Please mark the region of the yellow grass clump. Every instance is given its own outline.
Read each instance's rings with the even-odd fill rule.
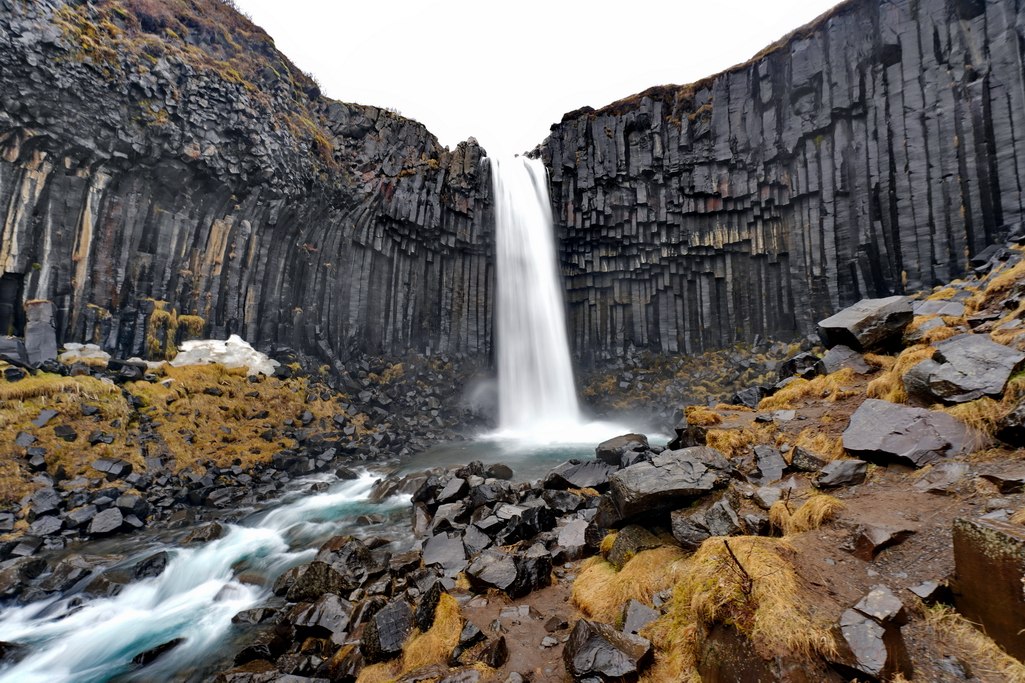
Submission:
[[[1003,395],[999,400],[987,397],[983,397],[976,400],[950,406],[936,405],[933,409],[941,410],[957,418],[973,430],[990,437],[996,433],[998,422],[1015,408],[1020,399],[1025,395],[1025,373],[1020,373],[1009,380]]]
[[[933,301],[938,300],[950,300],[957,294],[957,290],[952,287],[946,287],[935,291],[927,297],[927,300]]]
[[[706,434],[706,445],[719,451],[729,458],[736,457],[745,453],[754,445],[765,443],[770,443],[775,439],[776,431],[775,425],[771,423],[753,424],[747,427],[727,429],[709,429]]]
[[[760,652],[806,657],[815,655],[832,656],[836,646],[829,621],[817,619],[807,611],[807,601],[801,599],[802,584],[791,563],[797,551],[784,539],[744,536],[726,539],[715,537],[708,539],[675,573],[679,578],[667,613],[641,632],[653,642],[656,652],[655,663],[643,676],[643,681],[700,681],[696,671],[697,656],[704,633],[716,624],[729,624],[751,641]]]
[[[36,398],[52,397],[61,394],[68,394],[86,399],[91,399],[120,393],[116,385],[89,376],[67,377],[46,373],[39,373],[15,382],[0,381],[0,408],[9,402],[21,402]]]
[[[608,623],[616,623],[620,619],[624,604],[631,598],[650,605],[652,597],[655,593],[673,586],[682,576],[685,552],[676,546],[665,546],[640,552],[632,558],[617,572],[613,565],[598,556],[585,560],[572,588],[571,600],[586,616]]]
[[[1017,511],[1011,516],[1009,521],[1015,524],[1025,524],[1025,508],[1022,508]]]
[[[769,511],[770,524],[785,536],[800,533],[817,529],[826,522],[836,518],[845,506],[841,501],[831,496],[823,494],[810,496],[795,512],[791,512],[789,501],[780,500],[773,504]]]
[[[685,407],[685,415],[688,425],[697,426],[712,426],[722,423],[722,416],[707,407],[694,405]]]
[[[940,639],[942,643],[963,659],[970,662],[974,674],[985,680],[1001,681],[1007,683],[1025,683],[1025,664],[1005,653],[996,643],[963,617],[951,608],[942,604],[925,609],[925,623]]]
[[[935,348],[925,344],[919,344],[907,348],[902,351],[888,370],[869,383],[866,391],[867,397],[885,400],[895,403],[907,403],[908,397],[902,379],[906,372],[919,363],[933,356]]]
[[[830,436],[815,428],[805,428],[798,435],[793,444],[813,453],[822,459],[828,461],[836,460],[845,456],[846,452],[843,446],[842,438],[838,436]],[[786,438],[781,435],[780,439]]]
[[[1008,268],[1006,265],[992,272],[983,290],[977,293],[965,302],[966,312],[970,314],[984,309],[1004,299],[1018,282],[1025,281],[1025,259]]]
[[[599,549],[600,553],[603,557],[607,557],[611,550],[614,544],[618,534],[616,532],[612,532],[605,535],[601,541]]]
[[[794,380],[771,396],[762,399],[759,405],[759,410],[773,410],[793,408],[798,402],[810,399],[835,401],[855,395],[856,392],[850,389],[850,385],[856,381],[855,374],[851,368],[844,368],[836,372],[826,375],[821,375],[809,380],[799,378]]]

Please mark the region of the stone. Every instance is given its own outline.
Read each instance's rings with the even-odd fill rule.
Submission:
[[[495,549],[486,550],[476,557],[465,570],[465,574],[471,586],[479,591],[495,588],[503,591],[511,597],[518,598],[528,594],[536,589],[550,585],[552,564],[551,555],[542,547],[533,546],[527,552],[514,555]]]
[[[681,499],[696,498],[728,484],[732,468],[723,455],[712,448],[699,446],[675,450],[668,450],[653,456],[649,462],[641,462],[621,470],[610,476],[610,490],[607,497],[620,521],[629,520],[633,518],[665,512],[681,503]]]
[[[819,373],[819,367],[820,359],[812,353],[806,352],[801,352],[786,360],[780,364],[777,373],[779,380],[784,380],[796,377],[810,379]]]
[[[413,628],[413,613],[408,603],[400,599],[390,602],[375,613],[367,621],[360,642],[360,650],[367,663],[374,663],[391,659],[401,654],[403,644]]]
[[[514,474],[513,470],[507,465],[500,463],[494,463],[487,466],[485,473],[485,477],[501,480],[511,480]]]
[[[903,377],[903,383],[909,395],[921,397],[933,402],[960,403],[975,400],[984,396],[1001,396],[1010,376],[1020,368],[1025,360],[1025,354],[993,341],[984,335],[962,334],[935,344],[936,351],[932,358],[923,360],[908,370]]]
[[[868,676],[875,680],[888,680],[899,672],[908,678],[911,674],[910,660],[902,637],[898,628],[884,625],[854,609],[848,609],[841,615],[840,631],[851,656],[841,658],[840,663],[860,674]]]
[[[626,602],[623,613],[623,623],[622,632],[637,635],[643,628],[657,619],[662,615],[659,612],[636,600],[631,599]]]
[[[428,539],[423,548],[423,566],[438,565],[442,567],[446,575],[453,577],[464,570],[467,565],[467,555],[463,542],[459,536],[450,536],[446,534],[438,534]]]
[[[811,473],[817,472],[826,465],[827,461],[814,453],[800,446],[796,446],[792,449],[790,466],[792,470]]]
[[[38,300],[29,300],[24,305],[26,315],[25,334],[25,348],[28,364],[37,365],[49,360],[56,360],[58,353],[54,306],[50,301]]]
[[[54,515],[45,515],[36,518],[29,527],[27,531],[29,535],[41,537],[50,536],[59,532],[63,528],[64,523],[61,519]]]
[[[866,363],[862,354],[844,345],[837,345],[829,348],[820,361],[820,374],[831,374],[840,370],[849,368],[857,374],[869,374],[875,369]]]
[[[969,467],[967,463],[956,461],[942,461],[935,464],[915,481],[914,486],[916,490],[936,494],[948,494],[953,493],[956,486],[969,473]]]
[[[36,427],[41,428],[45,427],[53,418],[59,415],[58,411],[47,409],[42,409],[36,418],[32,420],[32,424]]]
[[[867,475],[867,463],[860,460],[836,460],[826,463],[813,480],[813,485],[819,488],[833,488],[843,486],[853,486],[864,482]]]
[[[74,442],[78,436],[76,431],[68,425],[59,425],[54,428],[54,435],[61,440],[68,442]]]
[[[965,425],[946,413],[895,404],[876,399],[868,399],[852,414],[849,425],[842,435],[844,449],[853,456],[875,462],[897,462],[920,467],[953,455],[959,455],[968,448],[969,436]]]
[[[767,390],[761,386],[746,387],[735,393],[731,399],[732,405],[742,405],[752,409],[756,409],[760,402],[767,394]]]
[[[124,518],[121,510],[115,507],[111,507],[101,511],[95,515],[89,523],[88,532],[89,536],[102,536],[111,534],[121,530],[124,523]]]
[[[195,528],[180,542],[184,545],[195,543],[206,543],[223,537],[226,533],[226,529],[218,522],[211,522]]]
[[[631,433],[607,440],[598,445],[595,450],[595,456],[597,460],[617,468],[621,467],[623,457],[631,453],[646,451],[649,447],[648,441],[645,435]]]
[[[185,638],[176,638],[171,640],[141,653],[132,658],[132,663],[142,667],[147,666],[185,641]]]
[[[1002,472],[987,472],[980,475],[983,479],[995,485],[1001,494],[1005,494],[1018,493],[1025,489],[1025,469],[1019,468],[1014,468],[1010,470]]]
[[[321,596],[313,604],[301,603],[295,606],[288,615],[287,621],[297,628],[301,633],[308,637],[330,637],[343,634],[349,626],[354,609],[351,603],[334,594],[327,593]]]
[[[665,544],[649,531],[643,527],[635,525],[629,525],[622,528],[617,534],[608,555],[607,559],[617,570],[621,570],[625,564],[641,551],[660,547]]]
[[[701,508],[687,508],[674,511],[670,516],[671,529],[674,537],[685,549],[696,550],[704,541],[713,536],[730,536],[744,533],[744,525],[727,499],[723,498],[711,505]]]
[[[414,613],[413,622],[416,628],[422,633],[426,633],[434,623],[436,614],[437,607],[443,591],[440,582],[435,582],[431,586],[423,595],[418,602]]]
[[[170,557],[166,551],[158,551],[138,563],[134,569],[134,575],[136,579],[154,578],[162,574],[166,568]]]
[[[953,589],[955,606],[964,617],[977,624],[999,645],[1011,655],[1020,659],[1025,658],[1025,640],[1021,636],[1025,626],[1025,597],[1021,588],[1025,580],[1025,530],[1019,525],[1006,522],[956,518],[953,524],[953,541],[955,568],[955,579]]]
[[[133,465],[125,460],[108,458],[101,458],[91,463],[90,467],[104,474],[109,481],[112,481],[123,478],[131,474],[133,470]]]
[[[899,544],[915,533],[914,529],[892,525],[876,524],[865,524],[858,528],[854,542],[853,554],[860,559],[867,561],[873,560],[879,552],[886,548]]]
[[[905,296],[893,296],[879,299],[864,299],[823,320],[818,323],[818,333],[827,347],[845,345],[856,351],[864,352],[882,348],[899,339],[905,328],[913,319],[912,302],[910,298]]]
[[[619,632],[609,625],[580,618],[576,623],[563,649],[563,658],[567,669],[574,680],[582,680],[591,677],[596,680],[628,680],[637,676],[649,662],[651,657],[651,645],[649,641],[636,635]]]
[[[22,448],[27,448],[37,441],[35,436],[27,432],[22,431],[17,434],[15,438],[15,445]]]
[[[549,472],[544,481],[544,489],[568,489],[605,488],[608,483],[610,475],[618,469],[618,465],[612,466],[600,461],[584,461],[573,460],[559,465]]]
[[[854,607],[854,609],[882,624],[894,623],[900,625],[907,623],[907,611],[899,598],[886,585],[879,585],[873,587]]]
[[[509,660],[509,650],[504,635],[487,643],[481,650],[479,654],[479,660],[487,666],[493,669],[499,669]]]
[[[786,462],[780,453],[776,448],[765,445],[758,445],[754,447],[754,452],[759,480],[765,483],[772,483],[781,479],[787,466]]]
[[[557,547],[553,552],[554,559],[559,564],[580,559],[587,554],[589,547],[587,540],[587,530],[589,523],[586,519],[576,518],[569,521],[560,528],[556,541]]]

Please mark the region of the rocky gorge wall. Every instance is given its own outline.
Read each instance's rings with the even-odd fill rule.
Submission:
[[[490,341],[490,213],[478,198],[480,150],[472,140],[448,152],[420,124],[384,110],[326,100],[313,82],[275,50],[269,36],[217,0],[157,3],[140,0],[102,0],[98,2],[0,0],[0,335],[23,329],[23,302],[52,300],[60,340],[94,341],[123,354],[165,355],[183,337],[240,335],[258,344],[283,343],[330,358],[344,358],[354,349],[387,354],[421,350],[487,353]]]
[[[690,86],[661,86],[598,110],[586,108],[564,116],[538,152],[549,166],[575,354],[585,357],[617,356],[630,345],[666,352],[691,352],[761,335],[787,336],[813,330],[815,321],[860,298],[933,286],[964,273],[968,258],[1021,222],[1025,173],[1025,4],[1018,0],[852,0],[785,39],[746,64]]]

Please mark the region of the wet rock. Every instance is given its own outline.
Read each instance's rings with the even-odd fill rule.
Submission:
[[[544,481],[544,489],[569,489],[604,488],[608,483],[610,475],[618,469],[618,465],[612,466],[600,461],[584,461],[573,460],[559,465],[549,472]]]
[[[77,583],[91,574],[93,570],[93,565],[80,555],[71,555],[59,561],[54,567],[50,575],[39,585],[45,591],[63,592],[69,590]]]
[[[854,609],[882,624],[894,623],[900,625],[907,622],[907,612],[901,600],[885,585],[874,586],[855,606]]]
[[[895,404],[875,399],[867,399],[854,413],[842,437],[845,450],[855,457],[876,462],[899,462],[919,467],[952,455],[956,455],[965,451],[969,437],[965,425],[946,413]]]
[[[670,517],[673,536],[686,549],[695,550],[707,539],[712,536],[731,536],[744,533],[744,526],[729,501],[724,498],[709,506],[698,508],[687,508],[673,512]]]
[[[37,518],[29,527],[27,533],[31,535],[41,537],[50,536],[57,533],[63,528],[64,522],[55,515],[45,515]]]
[[[659,618],[661,614],[655,610],[634,599],[627,600],[623,613],[623,625],[622,632],[636,635],[646,626]]]
[[[648,640],[635,635],[619,632],[609,625],[582,619],[577,622],[563,650],[563,658],[567,669],[574,680],[583,680],[591,678],[598,680],[628,680],[636,677],[650,661],[651,645]]]
[[[185,641],[185,638],[177,638],[145,651],[133,657],[132,663],[141,666],[146,666],[160,658],[161,656],[170,651]]]
[[[277,631],[262,631],[242,649],[235,655],[234,660],[235,665],[242,665],[260,660],[273,661],[283,654],[287,650],[289,643],[285,636]]]
[[[1020,368],[1025,359],[1025,354],[994,342],[985,335],[962,334],[935,344],[936,351],[933,357],[922,361],[914,366],[904,375],[903,382],[908,393],[934,402],[959,403],[975,400],[984,396],[1001,396],[1010,376]]]
[[[424,545],[423,554],[423,562],[425,566],[440,565],[448,576],[454,576],[463,570],[467,564],[466,550],[459,536],[440,534],[429,538]]]
[[[342,634],[348,628],[354,609],[352,604],[336,595],[332,594],[323,594],[313,604],[301,603],[293,608],[287,617],[287,621],[293,625],[299,633],[307,637],[316,637],[329,638],[337,634]]]
[[[0,563],[0,597],[10,597],[19,593],[29,582],[38,577],[46,570],[47,566],[45,560],[24,556],[18,556]]]
[[[485,471],[485,477],[501,480],[511,480],[514,474],[513,470],[507,465],[500,463],[489,464]]]
[[[671,507],[680,505],[682,499],[699,497],[724,486],[728,483],[732,468],[727,460],[716,450],[701,446],[675,450],[668,450],[652,457],[650,462],[641,462],[619,471],[610,477],[610,491],[606,496],[612,507],[612,511],[617,519],[603,520],[609,522],[606,526],[619,526],[630,519],[668,511]]]
[[[1020,659],[1025,658],[1025,640],[1021,636],[1025,626],[1025,596],[1021,590],[1025,579],[1025,530],[1021,526],[1005,522],[957,518],[953,524],[953,542],[956,579],[953,588],[956,608],[968,619],[981,625],[983,630],[1011,655]]]
[[[648,441],[645,435],[631,433],[607,440],[598,445],[595,450],[596,459],[618,469],[622,464],[623,456],[636,452],[642,452],[648,449]]]
[[[857,557],[866,561],[872,561],[878,553],[884,549],[901,543],[914,533],[914,529],[890,525],[876,524],[867,524],[860,526],[854,540],[853,554]]]
[[[182,540],[182,544],[185,545],[196,543],[206,543],[221,538],[225,535],[226,531],[222,525],[216,522],[210,522],[199,527],[192,531]]]
[[[754,453],[757,469],[757,475],[762,482],[771,483],[781,479],[787,466],[786,462],[780,453],[776,448],[765,445],[758,445],[754,447]]]
[[[101,536],[113,534],[121,530],[124,524],[124,517],[120,509],[115,507],[111,507],[96,514],[91,521],[88,528],[88,534],[91,536]]]
[[[884,347],[898,339],[913,318],[912,301],[908,296],[893,296],[879,299],[863,299],[857,303],[818,323],[818,333],[827,347],[844,345],[858,351],[864,352]]]
[[[152,578],[161,575],[165,570],[170,557],[166,551],[159,551],[141,561],[135,566],[134,575],[136,579]]]
[[[608,561],[619,571],[626,563],[641,551],[660,547],[665,544],[657,537],[645,528],[637,525],[627,525],[617,533],[611,549],[608,554]]]
[[[819,373],[819,358],[813,354],[808,352],[802,352],[795,355],[781,363],[778,369],[778,379],[783,380],[795,377],[810,379]]]
[[[799,446],[795,446],[792,451],[790,467],[796,471],[812,473],[817,472],[826,465],[827,461],[808,450]]]
[[[498,638],[487,643],[481,650],[479,654],[479,660],[487,666],[493,669],[501,668],[509,659],[509,650],[504,636],[499,636]]]
[[[813,479],[813,484],[818,488],[833,488],[843,486],[853,486],[864,482],[867,474],[867,463],[860,460],[836,460],[827,463]]]
[[[65,425],[59,425],[53,429],[55,437],[67,442],[74,442],[78,436],[77,432],[69,426]]]
[[[369,664],[394,658],[400,654],[403,644],[413,628],[413,613],[408,603],[400,598],[387,604],[368,619],[360,641],[360,651]]]
[[[101,458],[91,463],[91,468],[104,474],[108,481],[112,481],[123,478],[132,473],[133,469],[132,464],[120,459]]]

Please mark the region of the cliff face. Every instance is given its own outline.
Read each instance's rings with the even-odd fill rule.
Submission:
[[[24,301],[53,300],[59,339],[96,341],[123,354],[161,355],[184,337],[238,334],[258,344],[284,343],[336,359],[355,349],[386,353],[425,349],[487,353],[490,336],[490,213],[478,196],[487,183],[478,172],[481,151],[472,140],[449,153],[419,124],[381,109],[326,100],[314,83],[277,52],[264,32],[218,1],[101,0],[97,2],[0,0],[0,279],[0,335],[22,330]]]
[[[665,352],[692,351],[764,335],[812,331],[815,320],[860,298],[931,286],[962,274],[968,257],[1021,222],[1025,187],[1025,4],[1010,0],[853,0],[743,66],[690,86],[663,86],[596,111],[587,109],[567,115],[540,149],[549,165],[575,352],[581,356],[615,355],[629,344]]]

